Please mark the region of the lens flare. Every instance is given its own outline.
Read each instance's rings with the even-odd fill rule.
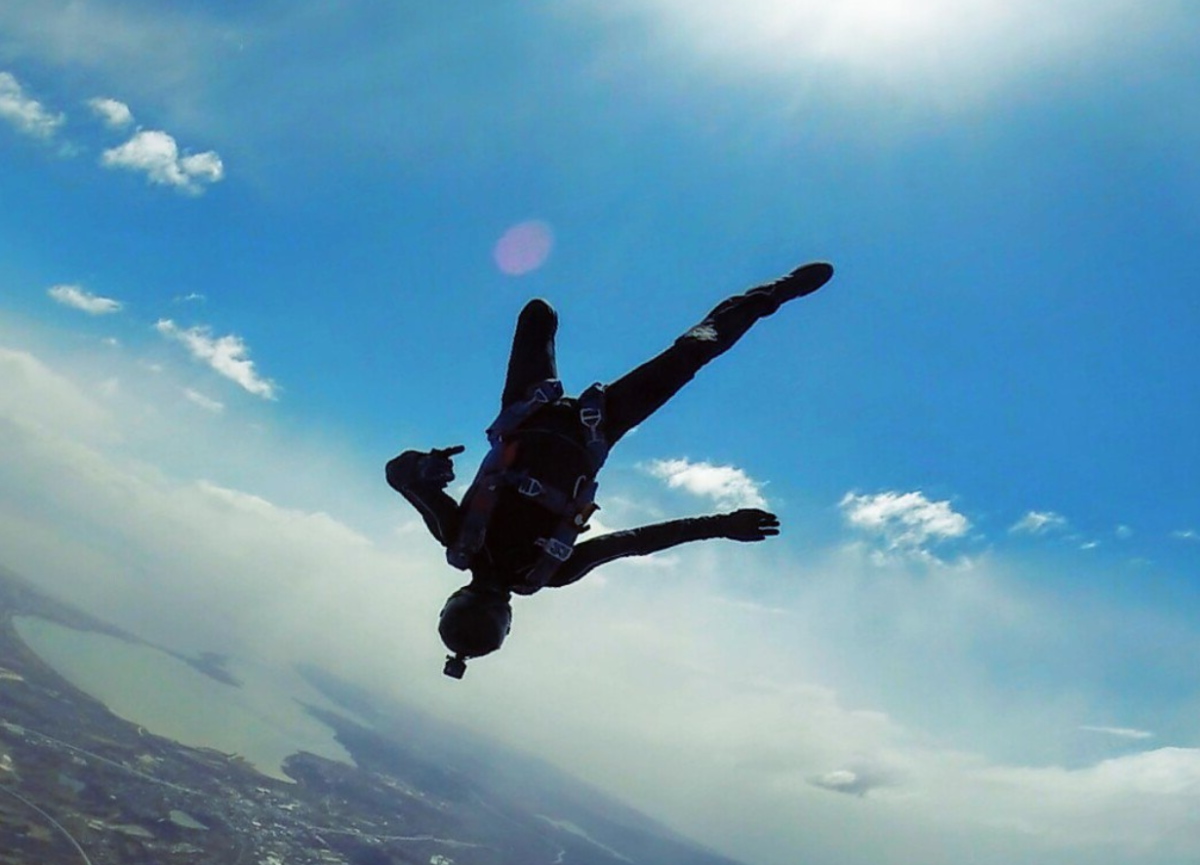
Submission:
[[[514,276],[522,275],[538,269],[547,261],[553,246],[553,233],[548,223],[538,220],[528,220],[510,227],[498,240],[493,251],[493,257],[498,267],[503,273]]]

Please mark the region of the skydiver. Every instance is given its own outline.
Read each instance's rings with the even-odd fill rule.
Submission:
[[[607,385],[594,384],[577,397],[565,397],[554,357],[558,315],[544,299],[529,300],[518,317],[498,416],[487,432],[491,448],[460,503],[443,491],[454,478],[453,457],[465,449],[460,445],[423,452],[407,450],[386,464],[386,481],[418,510],[430,532],[447,550],[448,564],[471,573],[470,583],[451,594],[439,615],[439,634],[449,651],[444,674],[461,679],[467,660],[499,650],[511,627],[511,596],[573,584],[596,567],[621,557],[650,554],[687,542],[717,538],[756,543],[780,532],[776,515],[753,507],[716,515],[685,518],[612,533],[577,542],[595,509],[596,477],[612,446],[666,403],[701,367],[733,346],[757,320],[773,314],[783,303],[815,292],[832,277],[833,267],[821,262],[806,264],[779,279],[724,300],[662,353]]]

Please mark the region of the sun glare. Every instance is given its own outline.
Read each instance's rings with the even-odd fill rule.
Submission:
[[[800,56],[857,65],[877,63],[893,64],[901,54],[918,64],[929,58],[931,52],[943,53],[958,42],[975,42],[1002,23],[1007,5],[999,0],[802,0],[745,0],[738,4],[710,3],[684,3],[679,0],[658,0],[688,18],[698,31],[706,31],[713,47],[742,48],[750,51],[768,49],[776,60],[783,63]]]
[[[949,25],[954,5],[943,0],[846,0],[841,2],[826,5],[825,36],[831,49],[836,53],[848,53],[855,49],[868,51],[886,46],[916,46],[937,38],[941,27]],[[784,6],[791,7],[794,14],[803,15],[806,11],[799,7],[818,5],[774,0]]]
[[[727,68],[789,75],[796,71],[842,72],[859,79],[887,81],[889,88],[940,96],[990,89],[1001,79],[1069,59],[1098,36],[1119,33],[1128,16],[1138,11],[1133,0],[1101,0],[1047,4],[1030,0],[744,0],[735,4],[713,0],[626,0],[657,15],[663,36],[682,50],[719,61]]]

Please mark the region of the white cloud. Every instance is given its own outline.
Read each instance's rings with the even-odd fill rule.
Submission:
[[[972,525],[966,517],[954,511],[948,501],[931,502],[919,491],[905,493],[887,492],[871,495],[846,494],[839,504],[847,521],[854,527],[883,538],[890,549],[916,551],[928,544],[959,538],[966,535]]]
[[[1130,526],[1122,524],[1123,525],[1118,525],[1114,531],[1116,537],[1123,540],[1131,538],[1133,536],[1134,532]]]
[[[22,86],[10,72],[0,72],[0,118],[8,121],[20,131],[37,138],[48,139],[54,136],[65,121],[65,115],[51,113],[38,101],[26,95]]]
[[[160,130],[138,130],[127,142],[101,153],[100,164],[106,168],[131,170],[144,173],[152,183],[169,186],[185,193],[196,195],[202,193],[206,186],[220,181],[224,175],[224,166],[217,152],[181,153],[174,136]],[[65,122],[65,115],[50,113],[40,102],[26,95],[20,83],[10,72],[0,72],[0,119],[8,120],[19,130],[36,138],[51,139]],[[88,107],[112,129],[124,128],[134,121],[129,106],[117,99],[98,97],[87,101]],[[63,152],[75,152],[75,147],[67,145]]]
[[[1120,738],[1136,740],[1140,740],[1152,738],[1154,734],[1148,731],[1132,728],[1104,726],[1083,725],[1079,729],[1083,731],[1103,734]]]
[[[208,327],[196,327],[181,329],[170,319],[163,319],[156,323],[155,328],[163,336],[181,343],[186,347],[193,357],[206,363],[220,374],[233,381],[252,394],[268,399],[276,399],[276,386],[271,380],[260,377],[253,362],[247,358],[248,348],[239,336],[233,335],[214,337]]]
[[[59,303],[93,315],[102,315],[118,312],[122,307],[121,303],[113,299],[96,295],[89,292],[76,285],[68,285],[64,284],[54,286],[47,291],[48,295]]]
[[[97,116],[101,118],[109,128],[119,129],[128,126],[133,122],[133,116],[131,111],[125,103],[114,99],[97,97],[88,101],[89,106]]]
[[[1184,530],[1176,530],[1171,533],[1172,538],[1179,540],[1194,542],[1200,542],[1200,533],[1192,529],[1186,529]]]
[[[186,388],[183,393],[187,399],[194,404],[210,412],[218,413],[224,410],[224,404],[218,401],[208,397],[190,388]]]
[[[203,192],[204,186],[221,180],[224,172],[222,161],[216,152],[212,151],[181,156],[176,140],[166,132],[155,130],[140,130],[128,142],[103,152],[100,163],[109,168],[121,168],[145,173],[151,182],[172,187],[186,193],[197,194]]]
[[[1052,511],[1029,511],[1008,530],[1013,533],[1023,533],[1037,535],[1045,534],[1054,531],[1064,529],[1068,524],[1067,519],[1061,515]]]
[[[845,769],[834,770],[810,778],[810,782],[813,786],[834,792],[863,797],[873,790],[890,785],[887,777],[882,773],[856,768],[855,770]]]
[[[767,502],[761,491],[762,485],[750,477],[741,469],[731,466],[720,466],[705,462],[692,462],[686,459],[654,460],[644,467],[652,476],[666,481],[670,489],[682,489],[694,495],[711,499],[722,509],[751,508],[766,508]]]

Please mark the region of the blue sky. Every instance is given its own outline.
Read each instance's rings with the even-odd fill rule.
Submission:
[[[316,652],[343,670],[529,747],[568,768],[722,850],[754,862],[974,861],[1025,855],[1046,862],[1193,861],[1200,847],[1196,573],[1200,552],[1200,326],[1200,99],[1194,47],[1200,16],[1183,2],[1072,2],[748,0],[745,4],[640,0],[401,10],[350,2],[174,4],[13,0],[0,11],[0,322],[3,544],[8,564],[162,642],[299,659]],[[763,500],[782,517],[784,536],[754,548],[717,544],[608,568],[573,589],[520,603],[512,643],[456,689],[439,680],[433,616],[454,580],[402,501],[381,483],[382,462],[403,448],[466,444],[460,477],[481,457],[516,312],[529,296],[546,296],[561,312],[559,362],[569,390],[615,377],[661,348],[725,296],[817,258],[837,265],[833,283],[764,323],[613,453],[602,485],[603,523],[610,528]],[[527,238],[515,269],[500,247],[513,228]]]

